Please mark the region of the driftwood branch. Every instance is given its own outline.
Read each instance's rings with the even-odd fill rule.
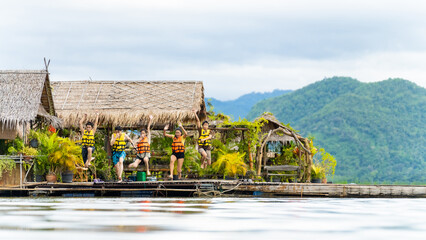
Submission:
[[[277,130],[276,129],[274,130],[270,130],[266,138],[263,139],[265,140],[262,140],[258,162],[257,171],[257,175],[260,175],[262,162],[263,160],[263,150],[265,145],[267,141],[270,137],[273,131]]]

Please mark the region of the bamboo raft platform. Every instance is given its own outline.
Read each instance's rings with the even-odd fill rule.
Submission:
[[[419,186],[409,185],[368,185],[346,184],[324,184],[302,183],[251,182],[235,180],[194,180],[165,181],[122,182],[122,183],[107,182],[101,183],[85,182],[63,183],[30,183],[26,184],[21,187],[4,187],[0,188],[0,197],[17,197],[40,196],[71,197],[231,197],[240,196],[244,197],[251,196],[274,197],[322,197],[345,198],[426,198],[426,185]]]

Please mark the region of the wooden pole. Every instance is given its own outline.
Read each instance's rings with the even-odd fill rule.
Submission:
[[[249,169],[252,170],[253,168],[253,162],[251,149],[250,144],[248,144],[248,148],[249,160]]]
[[[260,150],[259,158],[256,160],[258,161],[257,166],[258,164],[257,169],[257,175],[260,175],[261,171],[261,169],[263,158],[263,150],[267,141],[270,137],[273,131],[274,130],[270,130],[267,136],[262,142]]]
[[[112,155],[110,141],[111,131],[112,127],[110,126],[106,128],[105,145],[106,145],[105,148],[107,152],[107,156],[109,157],[108,160],[108,165],[111,166],[112,162],[111,157]]]

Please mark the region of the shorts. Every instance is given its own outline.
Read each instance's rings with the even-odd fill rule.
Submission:
[[[123,151],[119,151],[117,152],[112,152],[112,158],[114,166],[118,163],[120,158],[123,158],[123,161],[126,156],[126,153]]]
[[[184,152],[181,152],[177,153],[173,152],[172,155],[173,155],[178,159],[184,158]]]
[[[199,147],[198,151],[201,155],[203,152],[206,152],[207,156],[207,159],[210,160],[211,160],[211,151],[210,147],[202,148],[204,147]]]
[[[91,148],[92,150],[92,157],[95,150],[95,147],[93,146],[89,147],[85,146],[82,146],[82,154],[83,162],[86,163],[87,159],[88,152],[88,148]]]
[[[149,159],[151,157],[151,153],[149,152],[144,152],[146,153],[137,154],[136,157],[138,159],[142,161],[144,161],[142,160],[146,157]]]

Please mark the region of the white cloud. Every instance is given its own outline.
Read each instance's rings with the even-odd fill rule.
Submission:
[[[362,81],[377,81],[393,77],[405,78],[425,87],[426,72],[421,64],[425,62],[426,20],[426,8],[424,2],[411,0],[351,1],[326,0],[322,1],[238,1],[154,1],[108,0],[88,1],[77,0],[73,1],[6,1],[0,10],[0,69],[42,68],[42,57],[52,58],[51,71],[53,80],[94,79],[142,79],[201,80],[205,81],[206,95],[226,99],[234,98],[249,91],[267,91],[275,88],[286,89],[296,89],[323,78],[339,75],[354,77]]]

